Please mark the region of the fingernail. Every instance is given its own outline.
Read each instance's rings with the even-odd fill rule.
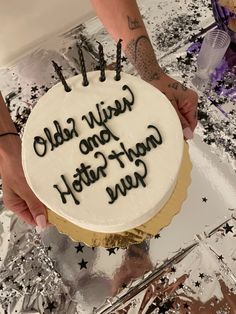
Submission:
[[[46,219],[44,215],[38,215],[35,220],[36,220],[37,226],[41,228],[42,229],[46,228],[47,222],[46,224]]]
[[[191,139],[193,138],[193,134],[192,130],[188,127],[186,127],[183,131],[183,132],[185,139],[188,139],[186,140]]]

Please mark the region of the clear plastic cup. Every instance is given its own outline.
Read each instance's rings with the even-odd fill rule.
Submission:
[[[199,54],[197,60],[197,68],[198,66],[197,76],[202,79],[208,79],[210,75],[219,64],[224,56],[228,47],[230,43],[230,37],[225,31],[221,30],[213,30],[209,32],[208,32],[204,38]]]

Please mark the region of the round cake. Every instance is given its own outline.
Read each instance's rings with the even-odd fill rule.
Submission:
[[[22,143],[22,159],[24,171],[28,184],[39,199],[49,208],[63,218],[81,227],[92,231],[113,233],[125,231],[140,225],[152,218],[166,203],[174,190],[182,160],[184,140],[180,121],[173,107],[167,98],[158,90],[139,78],[123,73],[120,80],[115,81],[115,71],[106,71],[106,79],[103,83],[99,79],[101,73],[97,71],[88,73],[89,86],[83,86],[81,74],[66,80],[72,91],[65,92],[63,85],[59,83],[49,90],[39,101],[30,115],[25,128]]]

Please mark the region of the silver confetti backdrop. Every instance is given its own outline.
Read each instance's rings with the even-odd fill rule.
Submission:
[[[234,313],[236,305],[236,232],[235,153],[236,149],[235,128],[235,72],[228,60],[232,60],[232,52],[227,56],[213,74],[206,89],[199,91],[199,122],[194,139],[190,144],[190,153],[193,165],[192,176],[192,183],[188,191],[188,198],[184,203],[181,211],[168,226],[153,238],[141,244],[131,246],[127,249],[114,248],[110,249],[88,247],[82,243],[75,243],[52,227],[40,233],[20,221],[4,208],[0,192],[0,246],[0,313],[46,313],[70,314],[95,313],[141,313]],[[98,69],[98,60],[97,41],[103,43],[107,64],[115,63],[115,45],[98,20],[94,18],[58,37],[50,39],[12,67],[0,70],[0,86],[18,131],[22,133],[28,116],[39,98],[58,81],[50,62],[54,60],[61,65],[66,78],[80,73],[76,44],[80,43],[83,48],[87,70]],[[145,0],[139,1],[140,7],[157,55],[162,66],[174,78],[194,88],[194,79],[196,68],[196,59],[205,31],[216,26],[208,1],[201,0],[191,1],[178,0],[166,1]],[[133,74],[137,74],[124,55],[122,61],[124,71]]]

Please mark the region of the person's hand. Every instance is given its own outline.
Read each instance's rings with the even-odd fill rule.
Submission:
[[[193,132],[197,124],[197,109],[198,97],[197,93],[181,84],[181,83],[173,79],[169,75],[163,74],[161,79],[157,80],[150,81],[151,84],[165,94],[168,99],[170,100],[176,111],[178,115],[181,122],[185,139],[189,139],[193,138]]]
[[[12,211],[26,222],[32,225],[36,225],[41,228],[45,228],[47,224],[46,221],[46,212],[45,207],[37,198],[31,190],[27,183],[23,172],[21,160],[21,142],[19,138],[14,136],[10,136],[1,137],[1,148],[3,148],[1,152],[0,165],[0,175],[2,179],[3,191],[3,201],[5,206]]]

